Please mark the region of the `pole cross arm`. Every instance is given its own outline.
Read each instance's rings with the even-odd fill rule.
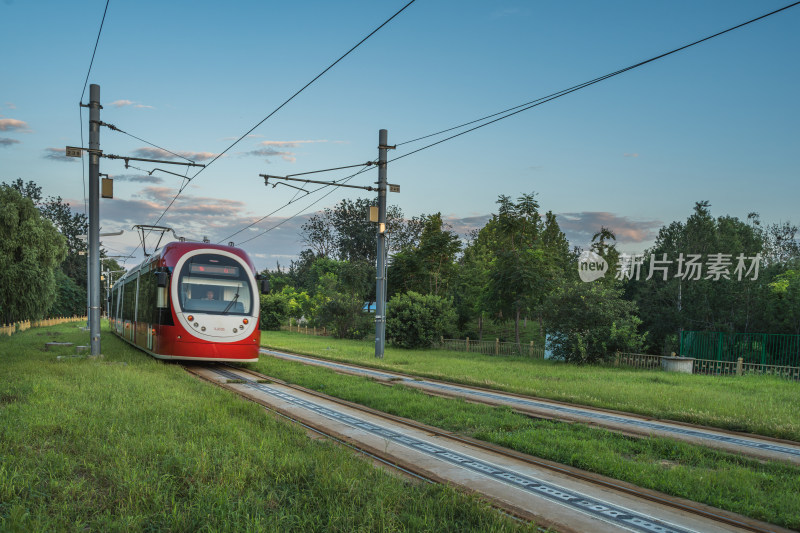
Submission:
[[[260,174],[265,180],[265,185],[269,185],[269,179],[274,179],[301,182],[311,184],[317,184],[331,186],[352,188],[370,191],[376,191],[379,189],[371,186],[358,186],[334,182],[311,180],[288,177],[280,176],[276,176],[264,174]],[[274,188],[278,183],[272,183]]]
[[[160,163],[189,166],[196,167],[205,167],[205,164],[200,164],[192,162],[182,162],[163,160],[149,159],[115,155],[111,154],[100,154],[102,157],[110,159],[120,159],[125,161],[126,169],[130,160],[137,161]]]

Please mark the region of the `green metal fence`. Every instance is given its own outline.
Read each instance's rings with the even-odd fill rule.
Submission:
[[[717,361],[736,361],[740,356],[745,364],[776,365],[781,366],[800,367],[800,335],[771,334],[759,333],[732,333],[697,331],[682,331],[680,339],[680,355],[699,359]]]

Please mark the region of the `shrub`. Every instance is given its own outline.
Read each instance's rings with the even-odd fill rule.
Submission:
[[[316,310],[315,321],[317,325],[326,327],[330,329],[334,337],[338,338],[359,339],[365,338],[374,328],[373,318],[362,311],[363,303],[361,299],[356,296],[342,293],[327,294],[326,300],[318,305]]]
[[[320,277],[316,292],[310,303],[313,315],[313,321],[315,325],[328,328],[335,338],[363,339],[374,327],[372,318],[363,312],[364,300],[358,293],[341,281],[338,276],[332,273],[327,273]]]
[[[279,330],[282,324],[286,323],[289,317],[290,307],[289,299],[282,293],[261,294],[260,328],[263,330]]]
[[[555,290],[545,302],[543,315],[548,335],[548,346],[552,351],[554,358],[577,363],[595,363],[607,360],[617,351],[626,352],[639,352],[642,348],[646,334],[636,333],[641,321],[636,314],[636,305],[621,298],[622,290],[602,283],[574,281],[569,282]]]
[[[387,340],[400,347],[407,348],[424,348],[429,347],[441,336],[450,334],[455,329],[456,319],[456,314],[451,300],[433,295],[423,295],[410,291],[392,298],[388,305],[387,326]]]

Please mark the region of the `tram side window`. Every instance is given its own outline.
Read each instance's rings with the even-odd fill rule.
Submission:
[[[115,287],[112,291],[112,297],[110,311],[111,309],[111,318],[117,318],[118,312],[117,306],[119,297],[119,290]]]
[[[157,322],[156,315],[156,282],[155,275],[151,272],[141,274],[139,281],[139,295],[137,315],[137,320],[152,324]]]
[[[131,279],[124,285],[123,308],[122,315],[124,320],[134,320],[136,293],[136,279]]]

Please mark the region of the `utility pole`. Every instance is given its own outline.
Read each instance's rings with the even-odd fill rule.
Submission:
[[[94,358],[101,355],[100,331],[100,276],[99,231],[99,174],[100,142],[100,85],[90,84],[89,123],[89,231],[88,235],[89,261],[88,283],[87,288],[90,301],[89,312],[89,319],[91,354]]]
[[[376,314],[375,319],[376,327],[375,350],[375,357],[380,359],[384,358],[386,315],[386,259],[385,255],[386,243],[387,179],[387,153],[389,148],[388,143],[388,133],[386,129],[380,129],[379,134],[378,189],[379,210],[378,215],[377,250],[376,298]]]
[[[376,318],[375,357],[382,359],[384,355],[386,315],[386,297],[387,293],[386,278],[387,249],[386,240],[387,192],[400,192],[400,185],[387,183],[387,151],[396,147],[388,145],[388,131],[382,128],[379,132],[379,157],[378,161],[379,171],[378,187],[350,185],[342,183],[302,179],[292,177],[320,172],[318,171],[281,176],[260,174],[265,180],[265,185],[270,185],[269,179],[318,184],[330,186],[353,188],[379,192],[378,216],[376,221],[370,211],[370,222],[378,222],[377,237],[376,299]],[[363,165],[352,165],[355,166],[365,166],[374,165],[374,162],[368,162]],[[330,170],[337,170],[353,167],[348,166]],[[273,188],[278,184],[284,184],[281,182],[272,183]],[[298,187],[288,185],[293,188],[298,189]]]
[[[96,84],[90,84],[90,100],[88,105],[80,103],[81,107],[89,107],[89,148],[67,146],[65,156],[70,157],[81,157],[82,151],[86,150],[89,155],[89,226],[87,238],[88,257],[87,280],[88,314],[88,323],[90,334],[91,356],[96,357],[101,356],[100,330],[101,300],[100,270],[99,213],[100,183],[99,161],[100,157],[125,160],[126,169],[131,160],[205,167],[204,165],[191,162],[187,163],[128,157],[102,153],[100,149],[100,126],[105,126],[116,129],[114,125],[106,124],[100,121],[100,87]]]

